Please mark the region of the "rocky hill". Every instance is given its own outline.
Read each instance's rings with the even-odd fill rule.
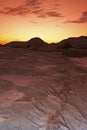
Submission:
[[[63,40],[62,41],[58,43],[58,46],[65,49],[70,48],[84,49],[87,49],[87,36],[82,36],[80,37],[74,37]]]

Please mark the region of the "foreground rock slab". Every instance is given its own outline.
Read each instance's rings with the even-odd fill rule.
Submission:
[[[33,51],[22,49],[6,49],[4,52],[2,48],[0,51],[0,130],[86,130],[87,128],[87,57],[83,58],[70,58],[62,55],[57,52],[50,52],[52,53],[45,52]]]

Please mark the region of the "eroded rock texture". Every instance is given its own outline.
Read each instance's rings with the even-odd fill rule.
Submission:
[[[0,53],[0,130],[86,130],[87,128],[87,57],[83,58],[69,58],[60,54],[58,53],[60,52],[50,52],[52,53],[45,52],[41,52],[33,51],[22,49],[17,49],[13,48],[9,49],[9,48],[3,51],[3,48],[1,48]]]

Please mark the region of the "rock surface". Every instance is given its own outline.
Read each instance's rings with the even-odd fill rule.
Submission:
[[[50,53],[46,52],[34,51],[26,49],[20,48],[21,49],[11,48],[2,48],[4,47],[0,48],[0,130],[86,130],[87,128],[87,57],[79,58],[70,58],[63,55],[59,52],[52,52]]]

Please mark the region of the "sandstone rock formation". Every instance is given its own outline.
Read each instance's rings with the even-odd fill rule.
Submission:
[[[47,52],[35,51],[22,48],[17,49],[15,48],[1,47],[0,50],[0,130],[86,130],[87,128],[87,57],[77,58],[72,57],[72,58],[66,56],[59,52]]]

